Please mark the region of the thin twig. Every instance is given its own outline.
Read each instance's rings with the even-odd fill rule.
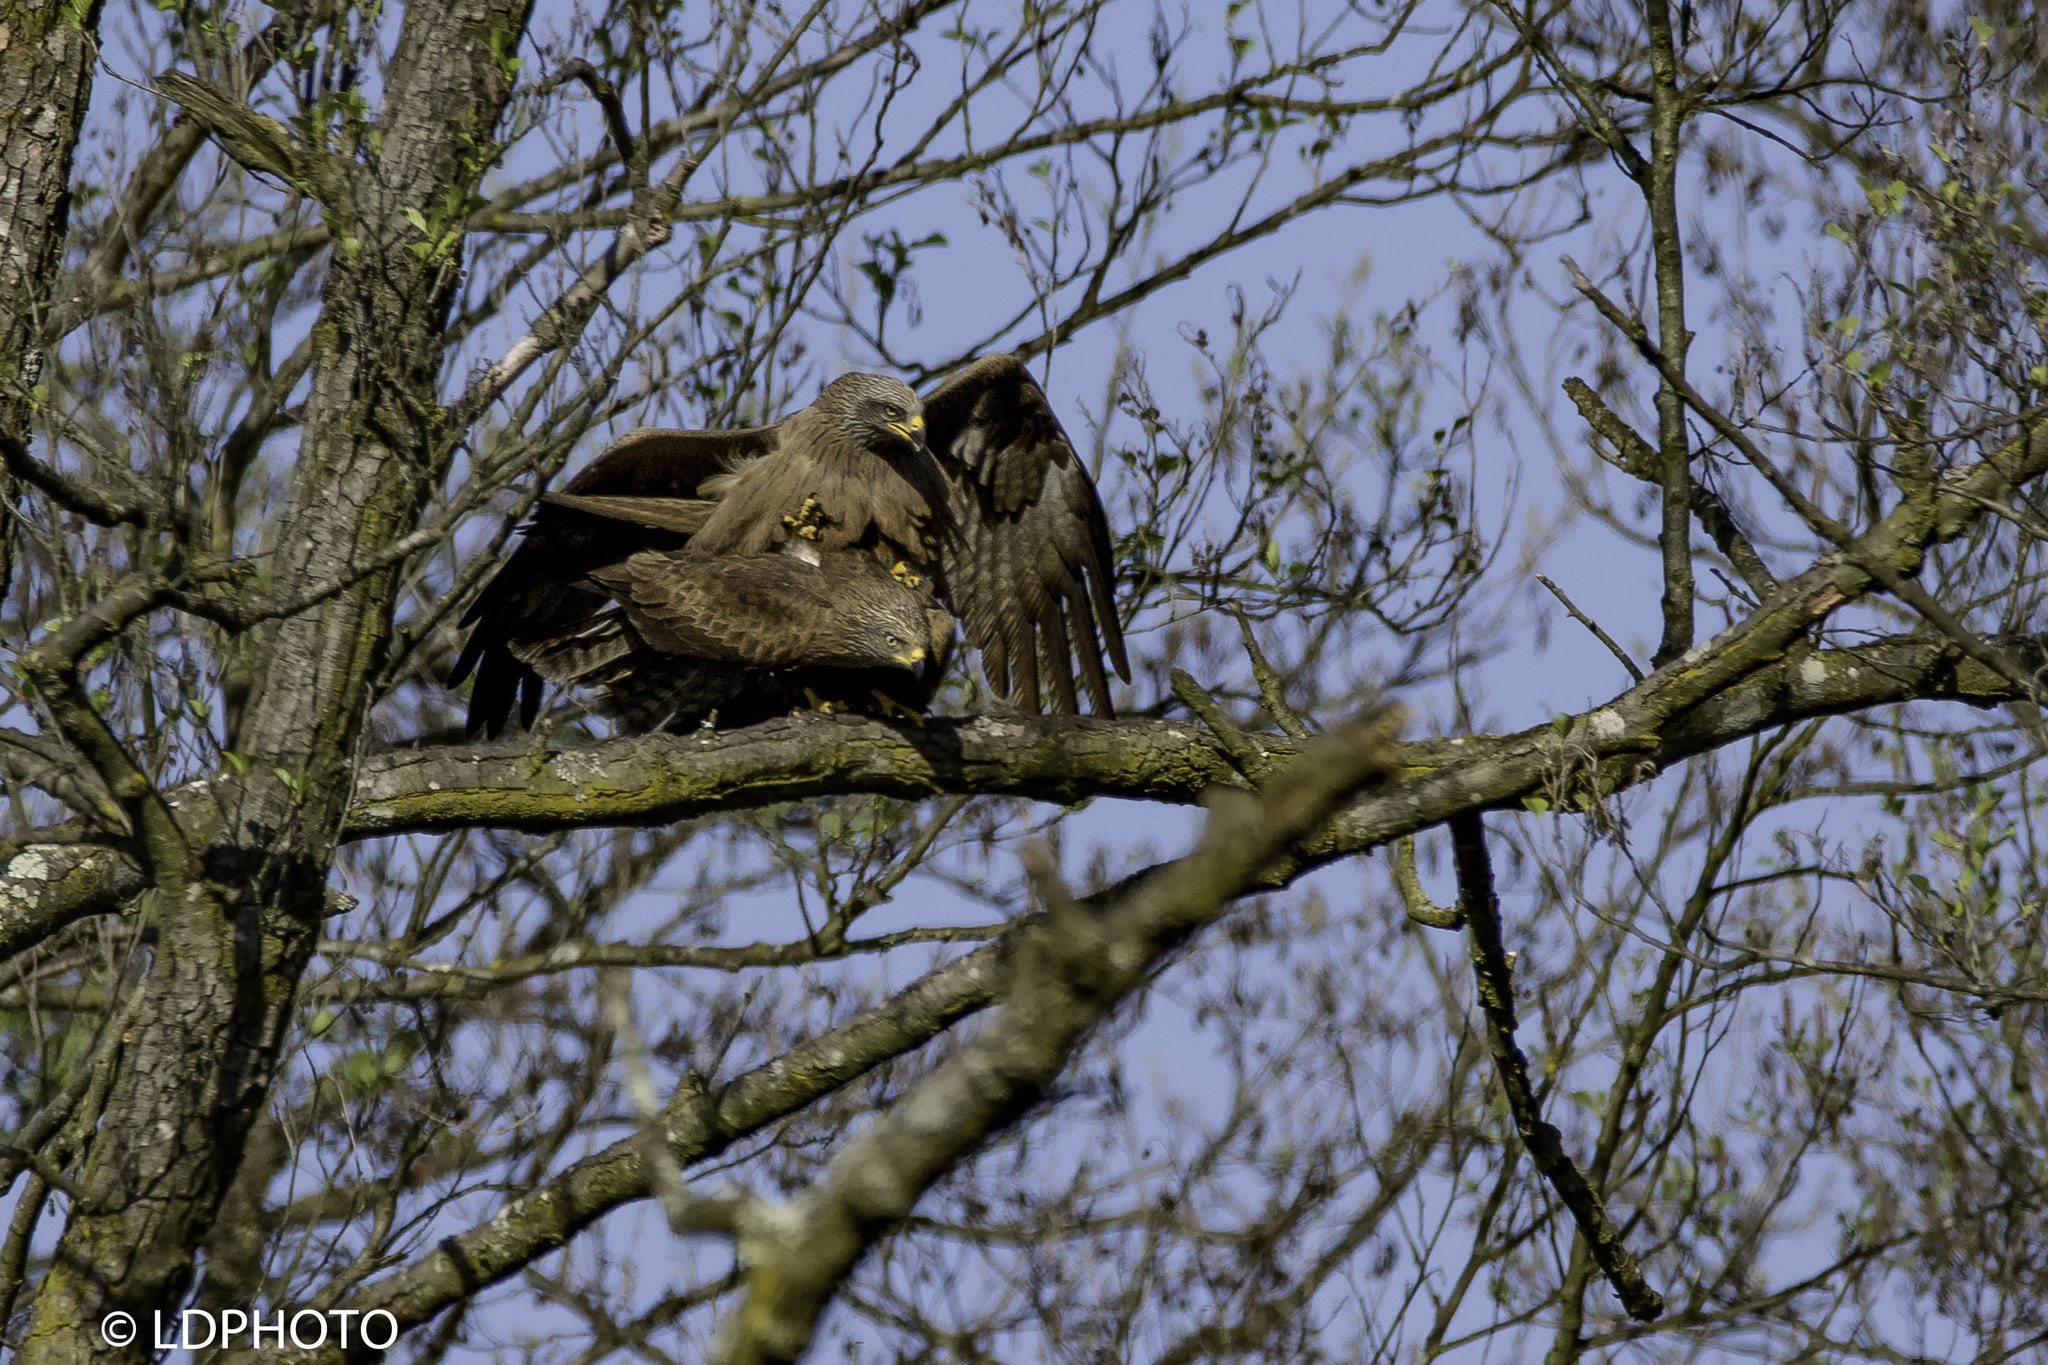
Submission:
[[[644,161],[635,161],[635,144],[619,97],[613,85],[585,59],[577,58],[567,62],[551,77],[542,83],[539,93],[547,94],[569,79],[578,79],[587,87],[602,109],[611,138],[636,189],[644,184],[646,169]]]
[[[1243,611],[1234,607],[1230,610],[1238,625],[1264,708],[1283,732],[1298,740],[1307,740],[1311,732],[1305,721],[1285,700],[1282,680],[1258,644],[1251,623]]]
[[[1644,682],[1645,675],[1616,641],[1601,627],[1579,609],[1563,591],[1546,575],[1538,573],[1533,576],[1557,598],[1571,617],[1586,627],[1620,662],[1636,683]]]
[[[1224,756],[1248,782],[1255,786],[1262,781],[1269,765],[1265,756],[1229,718],[1215,700],[1182,669],[1174,668],[1169,675],[1175,695],[1211,732]]]

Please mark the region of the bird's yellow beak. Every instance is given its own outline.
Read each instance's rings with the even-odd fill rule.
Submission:
[[[926,656],[926,650],[919,646],[912,646],[905,651],[892,656],[897,661],[908,667],[913,667],[924,660]]]
[[[922,450],[926,448],[925,421],[922,415],[918,414],[899,422],[888,423],[890,429],[901,435],[913,445]]]

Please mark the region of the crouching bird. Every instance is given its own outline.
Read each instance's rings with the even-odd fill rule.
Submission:
[[[943,675],[957,616],[995,694],[1024,709],[1077,713],[1082,690],[1098,715],[1113,715],[1105,662],[1127,681],[1129,668],[1115,604],[1109,530],[1094,486],[1036,382],[1016,356],[985,356],[922,399],[902,381],[860,373],[834,379],[809,406],[768,427],[719,432],[641,428],[617,440],[562,490],[544,493],[520,544],[461,619],[470,631],[448,682],[474,677],[468,716],[469,733],[499,734],[517,706],[522,725],[534,722],[545,680],[596,690],[599,708],[633,730],[748,724],[804,707],[914,713],[925,709]]]

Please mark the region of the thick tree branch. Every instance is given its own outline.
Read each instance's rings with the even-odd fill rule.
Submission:
[[[1659,345],[1676,374],[1661,375],[1656,399],[1662,515],[1659,538],[1664,570],[1662,609],[1664,634],[1652,662],[1662,664],[1680,656],[1694,641],[1694,580],[1690,545],[1693,484],[1684,401],[1679,391],[1691,336],[1685,322],[1685,273],[1676,188],[1682,129],[1689,97],[1681,90],[1669,0],[1645,0],[1652,80],[1651,158],[1647,176],[1639,180],[1647,204],[1653,252]]]
[[[25,449],[48,392],[44,379],[49,317],[72,204],[71,171],[98,58],[97,30],[102,8],[99,0],[82,3],[9,4],[4,11],[4,41],[0,41],[0,196],[0,435]],[[18,493],[12,474],[0,473],[0,598],[6,598],[14,579]]]
[[[929,719],[922,728],[851,717],[801,717],[718,734],[644,736],[567,749],[501,745],[440,747],[372,755],[362,767],[345,837],[355,839],[425,831],[505,826],[535,830],[667,824],[695,816],[815,797],[860,793],[918,799],[941,794],[1013,796],[1069,804],[1100,796],[1192,805],[1208,788],[1242,781],[1212,734],[1189,722],[981,716]],[[1849,649],[1803,649],[1773,657],[1718,691],[1704,692],[1668,672],[1575,719],[1573,751],[1615,770],[1602,775],[1622,786],[1687,757],[1783,724],[1907,701],[1948,699],[1986,706],[2025,697],[2023,690],[1947,641],[1916,634]],[[1402,750],[1409,769],[1455,787],[1454,801],[1511,806],[1549,781],[1542,765],[1524,766],[1526,755],[1557,749],[1557,731],[1548,723],[1514,734],[1412,742]],[[1281,736],[1239,732],[1263,765],[1291,758],[1300,746]],[[1379,837],[1392,837],[1449,816],[1391,811]],[[1822,598],[1816,613],[1839,604]]]
[[[31,843],[16,850],[0,870],[0,963],[37,944],[68,925],[94,915],[115,913],[150,884],[137,863],[120,850],[104,845],[77,843]]]
[[[725,1331],[718,1358],[747,1365],[795,1361],[808,1346],[818,1320],[840,1285],[873,1244],[903,1220],[930,1186],[1038,1101],[1083,1037],[1147,979],[1163,957],[1223,911],[1278,853],[1304,836],[1359,783],[1391,778],[1397,761],[1388,742],[1403,713],[1392,709],[1317,739],[1256,799],[1241,797],[1219,801],[1201,845],[1102,906],[1083,909],[1047,882],[1048,915],[1020,938],[1001,1015],[834,1159],[823,1181],[788,1209],[757,1221],[741,1244],[750,1267],[748,1297]]]
[[[529,749],[510,745],[441,747],[376,754],[364,762],[344,838],[352,840],[434,830],[499,827],[545,830],[667,824],[700,815],[831,795],[874,794],[914,800],[941,794],[1013,796],[1069,804],[1100,796],[1193,805],[1208,788],[1242,780],[1210,735],[1184,722],[981,716],[967,719],[933,718],[921,729],[850,717],[804,717],[711,736],[644,736],[573,749]],[[1522,797],[1548,791],[1562,751],[1575,755],[1584,782],[1596,776],[1604,791],[1622,790],[1683,759],[1788,723],[1920,700],[1952,700],[1985,707],[2025,699],[2026,692],[1953,642],[1931,635],[1910,635],[1849,649],[1795,648],[1653,730],[1629,727],[1611,705],[1575,717],[1565,751],[1551,723],[1514,734],[1414,741],[1401,746],[1408,773],[1433,783],[1427,806],[1397,787],[1356,802],[1337,823],[1328,856],[1342,856],[1447,819],[1460,804],[1517,808]],[[147,882],[120,851],[102,847],[97,854],[127,890],[86,898],[68,920],[111,911]],[[2040,637],[2015,635],[1999,642],[2009,655],[2037,672],[2048,659]],[[1266,763],[1284,762],[1300,751],[1291,739],[1244,732]],[[16,916],[35,914],[46,893],[34,879],[9,889]]]

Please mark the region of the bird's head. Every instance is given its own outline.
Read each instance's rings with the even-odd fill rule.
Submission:
[[[898,379],[856,372],[837,378],[820,395],[817,406],[833,411],[846,420],[868,445],[878,451],[907,449],[920,455],[928,451],[922,403],[915,391]]]
[[[885,585],[864,584],[848,592],[841,616],[847,633],[844,665],[863,667],[900,668],[914,674],[921,673],[928,655],[929,627],[920,598],[890,582]]]

